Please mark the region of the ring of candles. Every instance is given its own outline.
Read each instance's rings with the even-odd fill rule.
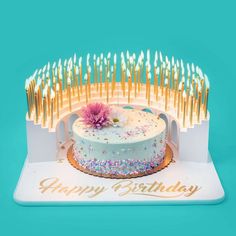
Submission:
[[[37,70],[26,80],[25,85],[28,112],[26,117],[37,124],[41,123],[43,127],[54,128],[65,112],[71,112],[76,110],[83,105],[90,102],[98,102],[130,104],[134,103],[151,107],[167,112],[171,112],[179,123],[181,128],[187,128],[199,123],[203,120],[208,119],[208,101],[210,85],[208,78],[199,67],[188,63],[185,65],[182,60],[176,60],[172,56],[171,64],[167,55],[164,60],[161,52],[155,52],[154,61],[151,62],[150,50],[147,50],[146,58],[142,50],[136,59],[136,53],[130,54],[128,50],[125,55],[122,51],[118,65],[116,53],[111,60],[111,52],[106,57],[102,52],[99,56],[93,55],[93,67],[90,66],[90,54],[87,54],[85,64],[81,56],[77,61],[76,55],[63,62],[59,59],[58,63],[54,62],[51,68],[50,62],[41,69]],[[120,73],[116,70],[120,66]],[[151,78],[155,78],[152,85]],[[154,70],[150,69],[153,63]]]

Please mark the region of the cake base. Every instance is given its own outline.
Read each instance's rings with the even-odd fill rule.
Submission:
[[[104,204],[133,205],[152,205],[189,204],[215,204],[221,202],[224,198],[224,191],[221,184],[213,163],[210,157],[208,163],[203,163],[180,161],[176,156],[176,151],[173,146],[169,145],[173,151],[175,162],[171,163],[168,167],[151,175],[129,179],[117,179],[101,178],[86,174],[72,167],[66,156],[68,149],[72,143],[65,146],[64,155],[59,161],[51,162],[30,163],[27,157],[14,194],[14,200],[18,203],[24,205],[99,205]]]
[[[167,143],[166,147],[166,151],[165,155],[161,164],[157,166],[150,170],[148,170],[145,172],[134,174],[130,174],[125,176],[123,175],[115,175],[98,173],[85,168],[78,163],[75,158],[73,152],[73,143],[69,148],[67,154],[67,158],[70,164],[75,168],[87,174],[88,174],[99,177],[115,179],[127,179],[141,177],[148,175],[153,174],[165,168],[169,165],[172,160],[173,156],[173,152]]]

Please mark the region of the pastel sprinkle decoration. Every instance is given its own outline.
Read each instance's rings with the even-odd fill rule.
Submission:
[[[151,170],[156,167],[161,163],[162,163],[164,157],[165,151],[164,149],[162,150],[161,155],[154,155],[152,159],[150,160],[137,160],[133,159],[117,160],[100,160],[93,158],[95,159],[85,159],[81,157],[81,155],[77,149],[75,145],[73,147],[73,151],[74,157],[79,164],[84,168],[96,173],[112,175],[121,175],[125,176],[130,175],[135,175],[147,172],[147,171]]]

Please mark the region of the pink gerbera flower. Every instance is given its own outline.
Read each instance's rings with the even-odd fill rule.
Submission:
[[[109,117],[110,113],[110,108],[109,106],[102,103],[92,103],[80,109],[80,114],[82,118],[82,120],[85,124],[97,129],[101,129],[101,128],[110,124],[110,121]]]

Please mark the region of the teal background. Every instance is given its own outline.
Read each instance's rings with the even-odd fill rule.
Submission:
[[[236,6],[235,1],[147,1],[68,1],[0,1],[0,99],[1,112],[0,121],[1,126],[0,161],[0,235],[66,235],[70,234],[103,235],[119,235],[123,234],[138,235],[205,235],[209,232],[213,235],[232,235],[236,233],[235,215],[236,209],[236,190],[235,121],[236,109],[235,102],[236,70],[235,66],[236,40]],[[173,55],[186,61],[195,62],[207,73],[211,83],[210,100],[209,106],[211,114],[210,131],[210,150],[226,193],[226,198],[223,203],[215,205],[177,206],[108,206],[102,207],[96,206],[84,207],[23,207],[16,204],[13,200],[13,194],[26,154],[26,140],[25,121],[26,103],[24,87],[24,81],[36,68],[44,65],[48,60],[52,61],[60,57],[65,58],[77,53],[119,51],[128,49],[137,51],[148,48],[161,50],[169,56]]]

